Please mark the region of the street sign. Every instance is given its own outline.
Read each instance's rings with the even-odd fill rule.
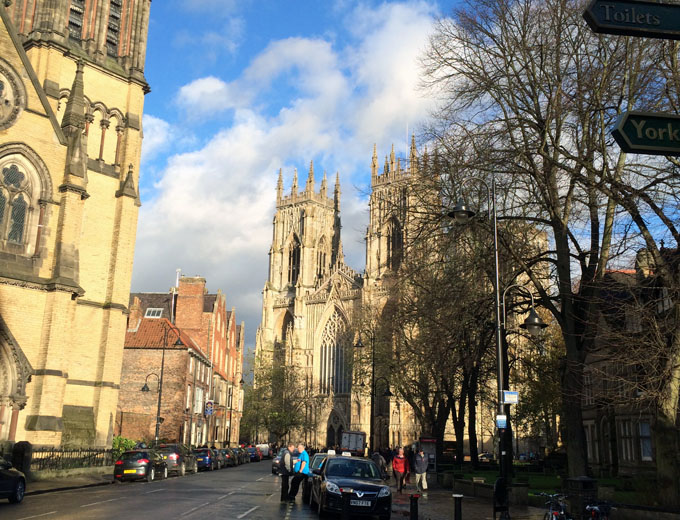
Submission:
[[[516,391],[503,391],[503,404],[517,404],[518,402],[518,392]]]
[[[582,15],[594,32],[600,33],[668,39],[680,40],[680,5],[636,0],[593,0]]]
[[[205,404],[205,415],[208,416],[213,414],[214,408],[214,402],[210,400],[207,400]]]
[[[505,429],[507,426],[507,416],[505,415],[498,415],[496,416],[496,420],[497,428],[500,429]]]
[[[624,152],[634,153],[674,156],[680,156],[680,116],[660,113],[652,113],[631,111],[622,113],[611,133]]]

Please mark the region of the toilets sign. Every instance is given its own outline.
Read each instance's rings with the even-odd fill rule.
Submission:
[[[661,114],[631,111],[621,114],[612,132],[613,136],[623,151],[631,153],[649,154],[671,156],[680,156],[680,116],[665,114]]]
[[[666,39],[680,39],[680,5],[676,4],[652,2],[635,0],[593,0],[582,15],[594,32],[632,36],[642,36]]]

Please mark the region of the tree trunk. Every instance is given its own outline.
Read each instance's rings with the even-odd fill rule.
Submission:
[[[478,455],[477,440],[476,423],[477,403],[476,399],[477,391],[477,381],[479,370],[478,366],[474,366],[472,372],[467,395],[469,411],[468,414],[469,418],[468,425],[468,432],[470,455],[470,459],[474,468],[478,467]]]

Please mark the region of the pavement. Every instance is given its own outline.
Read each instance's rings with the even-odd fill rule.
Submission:
[[[127,512],[134,511],[136,516],[169,519],[176,518],[182,520],[200,513],[200,517],[250,520],[261,519],[305,520],[318,517],[299,497],[295,504],[281,504],[278,500],[280,480],[272,474],[268,460],[213,472],[206,472],[181,478],[174,477],[164,481],[113,484],[110,472],[49,479],[28,483],[25,501],[19,505],[12,505],[0,500],[0,518],[10,520],[27,520],[31,518],[92,520],[126,517]],[[452,520],[454,513],[453,493],[435,484],[418,500],[419,520]],[[465,497],[462,502],[462,518],[456,520],[493,520],[491,500]],[[393,519],[410,518],[410,494],[415,492],[414,485],[405,487],[404,493],[398,495],[393,485]],[[511,510],[512,520],[543,520],[544,511],[539,508],[512,506]]]

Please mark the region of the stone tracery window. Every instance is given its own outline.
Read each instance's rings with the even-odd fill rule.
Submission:
[[[288,267],[288,282],[292,284],[296,284],[300,271],[300,243],[296,236],[290,246],[289,252]]]
[[[0,240],[16,244],[23,244],[25,240],[25,233],[28,217],[29,203],[31,199],[31,186],[27,175],[21,171],[15,163],[3,168],[0,177]]]
[[[388,226],[387,241],[387,268],[397,271],[400,267],[403,255],[403,232],[400,223],[394,218],[392,218]]]
[[[336,308],[324,327],[321,340],[320,358],[320,393],[328,394],[332,392],[339,394],[348,393],[351,388],[351,344],[345,334],[347,327],[344,319],[337,308]]]

